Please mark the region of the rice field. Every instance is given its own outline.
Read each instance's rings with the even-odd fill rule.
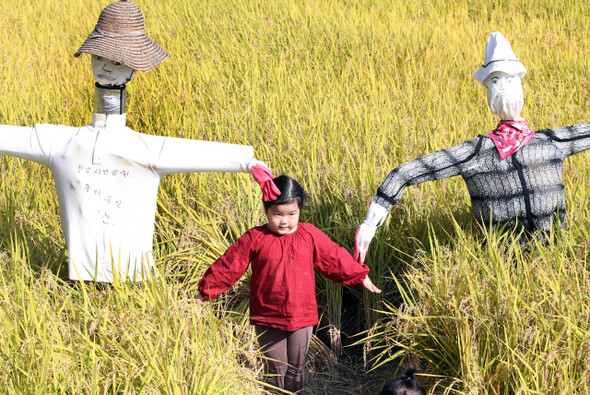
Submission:
[[[472,76],[483,61],[488,33],[501,30],[528,71],[523,81],[525,100],[523,115],[533,129],[560,127],[590,121],[590,2],[568,0],[456,1],[341,0],[213,1],[191,2],[136,0],[145,16],[147,34],[173,55],[158,68],[146,74],[139,72],[128,85],[127,126],[142,133],[252,145],[257,158],[266,162],[276,174],[286,174],[300,181],[311,199],[301,219],[314,224],[352,252],[355,228],[361,223],[379,184],[394,167],[419,156],[489,132],[498,123],[487,106],[485,90]],[[318,278],[317,289],[321,318],[309,357],[305,394],[375,394],[387,376],[393,377],[400,362],[415,361],[424,370],[421,379],[431,394],[590,394],[589,152],[568,158],[563,172],[568,210],[565,227],[552,234],[550,243],[522,252],[510,233],[484,236],[472,217],[467,190],[459,178],[409,187],[372,243],[367,259],[373,281],[385,291],[379,297]],[[248,174],[201,173],[168,175],[160,184],[154,248],[160,280],[139,285],[78,283],[67,280],[67,253],[61,227],[52,172],[38,164],[0,155],[0,388],[3,393],[75,393],[208,394],[263,393],[255,340],[247,321],[247,277],[217,303],[198,307],[193,301],[201,273],[244,231],[264,221],[258,186]],[[94,84],[89,56],[73,57],[109,0],[0,1],[0,13],[4,28],[0,30],[0,124],[28,126],[45,123],[81,126],[91,122]]]

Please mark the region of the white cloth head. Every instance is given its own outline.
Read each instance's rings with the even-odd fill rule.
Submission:
[[[524,104],[524,98],[521,80],[517,75],[512,75],[499,71],[495,71],[486,78],[485,82],[487,89],[487,94],[488,104],[493,113],[502,120],[518,120]]]
[[[484,64],[476,72],[473,77],[484,86],[487,77],[492,73],[496,71],[500,71],[510,75],[517,75],[522,79],[525,75],[527,70],[514,53],[510,44],[500,32],[489,33],[486,49]]]

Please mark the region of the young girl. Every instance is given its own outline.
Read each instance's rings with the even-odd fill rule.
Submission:
[[[250,323],[254,325],[260,346],[265,357],[266,382],[275,387],[293,392],[299,391],[303,386],[305,357],[309,347],[313,326],[318,323],[314,269],[329,279],[348,285],[358,286],[362,285],[371,292],[381,293],[368,277],[369,267],[354,260],[350,254],[313,225],[299,222],[300,213],[306,202],[306,195],[302,187],[294,180],[286,176],[279,176],[273,180],[281,193],[275,200],[263,202],[268,223],[249,230],[234,243],[205,273],[198,286],[197,302],[212,300],[227,290],[244,274],[250,263],[252,267],[250,282]]]

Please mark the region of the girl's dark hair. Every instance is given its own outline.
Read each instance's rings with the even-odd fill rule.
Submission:
[[[407,365],[402,371],[398,378],[390,381],[383,386],[380,395],[424,395],[427,393],[418,379],[413,375],[420,370],[414,365]]]
[[[296,201],[300,210],[305,206],[307,198],[305,191],[297,181],[285,175],[281,175],[273,179],[273,181],[281,193],[276,200],[268,201],[263,201],[265,212],[274,205],[289,204]]]

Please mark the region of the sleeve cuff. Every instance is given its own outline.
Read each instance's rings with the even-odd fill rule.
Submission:
[[[388,213],[388,210],[382,206],[374,202],[372,202],[368,209],[366,218],[364,222],[375,227],[376,228],[382,225],[387,217]]]

